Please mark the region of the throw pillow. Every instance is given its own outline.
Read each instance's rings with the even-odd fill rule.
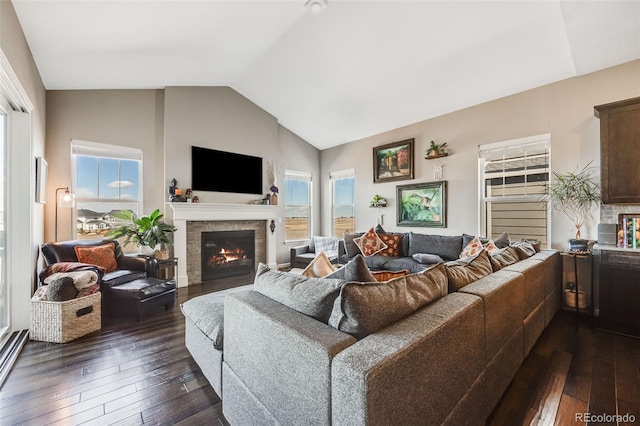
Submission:
[[[344,281],[336,279],[306,277],[302,275],[282,271],[272,270],[266,265],[260,262],[256,274],[254,282],[254,290],[275,301],[326,324],[331,314],[334,302],[338,296]]]
[[[444,265],[441,263],[419,273],[411,274],[384,282],[374,283],[368,283],[346,282],[341,290],[339,296],[335,301],[329,321],[330,325],[359,339],[363,338],[390,325],[423,307],[447,295],[447,278]]]
[[[313,239],[315,243],[315,248],[314,252],[317,253],[324,252],[330,258],[336,258],[338,255],[338,249],[339,239],[332,237],[314,237]]]
[[[364,233],[344,233],[345,250],[347,255],[350,259],[351,258],[361,253],[359,248],[355,242],[355,239],[364,235]]]
[[[483,245],[484,248],[490,255],[497,252],[501,250],[501,249],[497,247],[493,240],[489,240],[486,244]]]
[[[109,243],[99,246],[75,246],[74,249],[79,262],[97,265],[104,268],[107,272],[111,272],[117,270],[117,263],[115,257],[115,243]]]
[[[445,263],[448,279],[449,293],[454,292],[471,283],[493,272],[492,266],[487,252],[483,250],[476,255],[471,257]]]
[[[387,247],[377,234],[375,232],[373,227],[361,237],[357,238],[354,238],[354,241],[362,253],[365,257],[374,255]]]
[[[436,264],[440,262],[443,262],[443,259],[439,256],[434,254],[424,253],[415,253],[412,257],[413,259],[422,264]]]
[[[333,272],[334,272],[335,268],[331,263],[325,252],[319,252],[314,258],[307,266],[302,272],[301,274],[308,277],[323,277]]]
[[[76,298],[78,292],[75,287],[73,279],[70,277],[61,277],[56,279],[55,279],[47,286],[46,290],[46,294],[47,300],[52,301],[67,301]]]
[[[517,251],[520,260],[528,258],[536,254],[536,251],[532,244],[526,241],[516,241],[511,244]]]
[[[396,257],[400,257],[401,246],[402,242],[402,235],[396,234],[378,234],[379,237],[387,247],[379,252],[378,251],[378,255],[385,256]]]
[[[398,271],[375,271],[371,272],[376,282],[383,282],[391,280],[391,279],[401,277],[406,275],[410,272],[406,269]]]
[[[466,245],[460,254],[458,258],[466,258],[472,256],[474,256],[480,252],[483,248],[482,242],[481,242],[479,237],[476,236]]]
[[[337,269],[325,277],[326,278],[340,279],[346,281],[371,282],[375,281],[375,278],[370,271],[366,264],[364,257],[360,254],[358,254],[353,259],[343,266]]]
[[[510,241],[509,237],[508,232],[505,231],[497,237],[493,239],[494,244],[499,248],[505,248],[509,246],[510,245]]]
[[[494,272],[513,264],[519,261],[519,257],[517,252],[514,247],[507,247],[496,252],[490,254],[490,261]]]

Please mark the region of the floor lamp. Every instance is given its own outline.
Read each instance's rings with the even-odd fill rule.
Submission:
[[[58,208],[73,208],[75,204],[75,194],[71,193],[68,187],[62,187],[56,189],[55,221],[55,241],[58,241]],[[73,227],[72,225],[73,213],[71,213],[71,232]],[[60,193],[63,189],[65,192]]]

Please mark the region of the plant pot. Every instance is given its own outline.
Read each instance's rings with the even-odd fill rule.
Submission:
[[[155,252],[154,248],[145,245],[141,245],[139,248],[139,252],[141,255],[150,256],[154,256]]]
[[[573,251],[590,251],[594,243],[590,240],[582,239],[569,239],[570,250]]]

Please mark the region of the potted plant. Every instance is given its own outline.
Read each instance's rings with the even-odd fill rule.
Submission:
[[[162,258],[166,252],[166,245],[172,244],[169,235],[177,229],[161,220],[163,216],[157,208],[154,212],[147,216],[143,216],[137,217],[131,210],[123,210],[119,212],[114,212],[112,216],[125,222],[125,223],[107,232],[106,236],[113,239],[124,238],[123,245],[132,244],[142,248],[149,247],[152,252],[159,245],[158,257]]]
[[[570,249],[575,250],[587,250],[591,242],[581,238],[581,228],[585,221],[591,217],[591,210],[594,205],[598,205],[601,200],[600,186],[597,178],[592,175],[590,163],[582,169],[564,173],[553,172],[554,180],[549,186],[549,190],[545,200],[551,203],[554,209],[564,214],[571,220],[576,230],[575,239],[569,239]]]
[[[426,153],[426,157],[429,158],[435,158],[449,155],[446,149],[445,148],[447,144],[446,142],[441,144],[437,144],[432,140],[430,145]]]
[[[383,197],[379,195],[376,194],[370,202],[369,205],[371,207],[386,207],[387,205],[387,200]]]

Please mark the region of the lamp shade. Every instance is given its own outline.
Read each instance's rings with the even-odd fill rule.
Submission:
[[[75,194],[71,193],[68,189],[64,190],[66,191],[58,192],[58,198],[57,202],[59,207],[62,208],[73,208],[75,205]]]

